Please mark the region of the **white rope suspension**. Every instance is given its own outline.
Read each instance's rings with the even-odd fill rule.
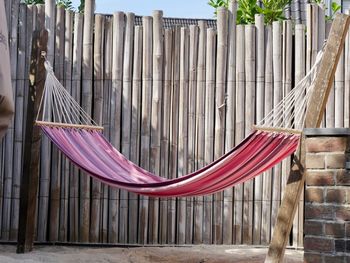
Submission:
[[[306,111],[313,88],[316,75],[318,69],[322,58],[323,52],[323,48],[318,54],[315,62],[313,66],[304,78],[299,81],[294,88],[257,124],[257,128],[272,128],[291,130],[302,130],[304,126]]]
[[[45,68],[47,72],[43,95],[40,103],[39,110],[38,114],[36,118],[36,122],[38,125],[57,126],[65,126],[80,127],[90,129],[102,129],[82,108],[77,101],[74,100],[74,99],[58,80],[54,74],[53,69],[49,62],[45,60]]]
[[[38,125],[76,127],[96,129],[102,129],[82,108],[62,85],[58,80],[54,74],[53,69],[49,62],[45,60],[45,66],[47,73],[43,96],[40,103],[39,112],[36,121]],[[315,62],[313,66],[307,74],[276,106],[257,124],[256,128],[276,130],[302,130],[304,125],[306,109],[312,92],[316,74],[320,64],[323,53],[322,49],[318,54]]]

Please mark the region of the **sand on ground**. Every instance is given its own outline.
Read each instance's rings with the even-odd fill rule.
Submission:
[[[178,247],[132,247],[128,248],[114,247],[101,247],[63,246],[36,246],[32,252],[24,254],[16,254],[16,246],[12,245],[0,245],[0,263],[32,263],[36,262],[55,263],[93,263],[159,263],[163,262],[168,263],[231,263],[235,262],[246,263],[254,263],[263,262],[268,248],[241,246],[226,246],[205,245]],[[296,263],[303,262],[303,253],[301,250],[287,249],[284,262],[291,263]]]

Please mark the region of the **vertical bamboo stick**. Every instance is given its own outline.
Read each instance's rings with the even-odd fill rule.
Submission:
[[[179,120],[179,97],[180,75],[180,52],[181,34],[181,30],[179,26],[176,26],[173,31],[172,54],[172,63],[173,67],[171,100],[171,113],[170,120],[171,118],[170,129],[170,137],[169,174],[169,178],[176,178],[178,169],[178,142],[179,126],[178,128]],[[176,198],[170,198],[168,202],[168,229],[167,233],[168,237],[168,244],[174,244],[176,240],[176,235],[175,231],[176,227]]]
[[[121,149],[126,158],[130,158],[130,143],[131,118],[132,88],[131,84],[132,76],[132,70],[133,48],[134,26],[135,15],[132,13],[126,13],[126,21],[124,37],[123,81],[122,96],[122,120]],[[120,231],[119,232],[119,242],[123,243],[127,243],[128,231],[128,193],[122,189],[120,192],[120,207],[119,211],[120,215],[119,224]]]
[[[265,38],[264,15],[255,15],[256,35],[256,48],[257,52],[256,57],[256,115],[256,123],[263,119],[264,113],[264,103],[265,81]],[[262,213],[263,195],[263,175],[255,177],[254,188],[254,215],[253,244],[261,244]]]
[[[142,75],[142,35],[143,31],[141,26],[136,26],[135,28],[133,54],[134,52],[133,63],[132,99],[131,126],[131,139],[132,143],[130,149],[130,160],[137,164],[139,163],[140,157],[140,132],[141,110],[141,103],[142,85],[141,81]],[[130,226],[137,226],[138,222],[138,195],[131,193],[129,195],[129,222]],[[129,227],[128,240],[129,243],[137,243],[137,227]]]
[[[82,57],[83,25],[83,15],[77,12],[74,16],[74,30],[73,49],[72,80],[72,95],[74,99],[78,102],[80,102],[81,80]],[[71,170],[71,174],[69,178],[69,225],[70,231],[69,236],[69,240],[73,242],[77,242],[79,238],[79,170],[77,167],[73,166]]]
[[[205,21],[199,21],[198,52],[197,77],[197,91],[196,98],[197,96],[196,113],[196,137],[195,141],[196,161],[196,169],[201,169],[204,165],[205,126],[205,94],[206,88],[205,83],[206,61],[206,36],[207,26]],[[204,198],[202,197],[196,197],[195,200],[194,221],[193,238],[193,243],[198,244],[202,243],[203,230],[203,214],[204,208],[203,204]]]
[[[282,31],[281,22],[277,21],[273,23],[273,72],[273,105],[275,106],[281,101],[282,97],[282,46],[281,29]],[[271,219],[272,229],[273,229],[277,215],[280,203],[281,196],[281,164],[279,164],[274,167],[273,174],[272,202]]]
[[[333,87],[330,91],[330,92],[327,104],[326,103],[325,117],[322,125],[328,128],[334,128],[335,122],[335,90]],[[332,24],[330,20],[326,25],[326,36],[327,38],[330,31],[331,24]]]
[[[11,201],[10,219],[9,240],[17,240],[19,213],[20,181],[22,166],[22,158],[23,136],[24,122],[25,124],[24,111],[25,104],[24,102],[26,82],[25,81],[28,75],[26,71],[26,50],[27,44],[26,33],[30,28],[30,18],[32,21],[32,6],[29,10],[26,5],[20,5],[18,27],[19,25],[18,31],[19,35],[18,40],[17,72],[17,79],[15,97],[15,104],[16,112],[14,120],[14,134],[12,180],[12,186],[11,195],[12,203]],[[4,187],[8,187],[7,183]],[[27,15],[27,9],[28,11],[28,18]],[[29,54],[30,50],[28,50]]]
[[[51,173],[50,175],[51,165],[51,145],[48,138],[45,136],[42,137],[41,146],[40,176],[39,203],[39,207],[38,216],[40,228],[38,228],[38,240],[42,241],[46,240],[47,233],[49,222],[49,207],[50,201],[49,197],[50,193]],[[47,59],[53,66],[54,60],[55,36],[56,15],[55,6],[55,0],[49,0],[45,2],[45,23],[44,27],[48,30],[48,42]]]
[[[236,62],[236,101],[245,101],[245,67],[244,63],[245,59],[245,44],[244,25],[238,25],[237,27]],[[243,224],[243,185],[236,185],[234,191],[234,236],[235,244],[242,244]],[[235,127],[236,127],[235,141],[240,142],[244,137],[244,124],[245,108],[244,103],[236,103],[236,117],[235,121],[236,121]]]
[[[305,53],[305,25],[301,24],[300,25],[296,25],[295,30],[295,53],[294,58],[295,62],[294,63],[295,71],[294,84],[298,83],[305,75],[306,62]],[[299,204],[293,224],[293,246],[301,246],[303,238],[303,213],[304,207],[303,198],[300,198]],[[301,101],[296,101],[296,108],[300,107]],[[303,194],[300,195],[303,197]]]
[[[113,29],[113,17],[105,17],[105,28],[104,41],[105,45],[104,52],[104,79],[103,110],[104,113],[103,116],[104,136],[110,140],[111,140],[111,131],[110,129],[112,121],[110,117],[111,115],[111,106],[112,98],[111,100],[112,88],[112,66],[113,44],[113,35],[112,37]],[[107,243],[108,239],[108,218],[109,220],[108,212],[109,214],[108,207],[109,187],[104,183],[102,187],[103,191],[101,202],[101,210],[102,208],[100,223],[100,239],[103,243]]]
[[[153,36],[152,17],[143,17],[143,53],[142,88],[142,104],[141,127],[141,149],[140,164],[144,169],[148,170],[150,166],[150,152],[151,120],[150,121],[151,113],[152,91],[152,61],[153,51],[152,42]],[[140,197],[139,218],[139,235],[138,237],[139,243],[147,243],[148,235],[147,237],[148,227],[148,197],[142,196]]]
[[[348,33],[345,41],[344,56],[344,72],[344,98],[349,98],[350,96],[350,34]],[[346,99],[344,99],[344,127],[349,127],[350,125],[350,100]],[[350,15],[350,10],[346,10],[346,14]]]
[[[103,103],[104,105],[103,96],[104,93],[103,88],[103,46],[104,24],[104,16],[100,15],[95,15],[95,19],[94,22],[95,26],[94,43],[93,55],[94,61],[93,77],[94,81],[94,98],[93,113],[93,117],[97,124],[102,125]],[[101,182],[96,180],[97,179],[92,179],[91,202],[91,215],[90,232],[89,241],[93,243],[97,243],[99,241],[100,225],[101,199]]]
[[[245,41],[250,44],[245,45],[245,77],[246,85],[245,92],[246,90],[245,105],[245,137],[249,135],[252,131],[252,127],[255,121],[255,103],[256,99],[255,88],[256,73],[255,70],[256,66],[255,64],[256,60],[255,55],[255,26],[251,25],[247,25],[245,28]],[[253,240],[253,205],[254,195],[253,180],[250,180],[244,183],[244,193],[243,216],[243,242],[246,244],[252,244]]]
[[[62,156],[57,148],[53,146],[52,151],[51,171],[50,190],[50,216],[49,233],[49,237],[50,241],[58,241],[59,226],[60,204],[61,179],[62,175],[61,172],[62,172],[61,167]],[[64,26],[65,20],[63,7],[57,7],[56,12],[56,27],[55,42],[54,65],[55,75],[60,82],[63,82],[64,68],[64,32],[65,34]]]
[[[342,52],[337,67],[335,75],[334,95],[334,108],[335,106],[334,115],[334,127],[338,128],[340,127],[344,127],[344,104],[345,98],[350,98],[344,96],[344,52]]]
[[[225,142],[225,152],[227,152],[234,147],[234,137],[235,115],[235,107],[236,77],[236,23],[237,1],[230,1],[228,16],[228,46],[227,77],[226,105],[226,109]],[[233,238],[232,233],[233,235],[232,225],[233,227],[233,188],[224,190],[223,224],[223,244],[232,244]]]
[[[187,160],[188,158],[188,95],[189,73],[189,32],[188,28],[183,27],[181,30],[180,70],[180,78],[179,113],[179,130],[178,167],[178,175],[180,176],[186,174],[188,170]],[[177,241],[178,244],[184,244],[186,240],[186,198],[178,198],[178,218]]]
[[[189,76],[188,113],[188,172],[193,172],[195,169],[195,143],[196,121],[195,117],[196,111],[197,91],[196,93],[197,81],[197,70],[198,48],[198,26],[192,24],[189,28],[189,37],[190,41],[189,48]],[[187,198],[186,203],[186,243],[192,244],[193,242],[194,204],[195,198]]]
[[[224,154],[225,144],[225,117],[226,103],[225,98],[226,82],[227,50],[228,28],[228,12],[226,8],[219,8],[217,12],[217,28],[218,32],[217,49],[217,57],[216,64],[217,62],[216,74],[215,107],[215,140],[214,159],[218,158]],[[214,195],[214,241],[217,245],[222,243],[222,227],[223,213],[222,209],[223,197],[223,193],[219,192]]]
[[[163,118],[161,140],[161,158],[162,156],[160,172],[163,177],[169,178],[169,155],[170,149],[169,145],[170,141],[170,131],[171,99],[171,93],[172,89],[171,85],[172,73],[172,29],[165,29],[164,36],[164,79],[163,102],[162,106]],[[167,242],[168,216],[168,199],[167,201],[163,197],[160,201],[160,232],[159,234],[160,238],[159,243],[166,244]],[[171,202],[170,198],[169,202]]]
[[[63,169],[62,180],[60,213],[60,217],[59,240],[64,242],[68,241],[68,234],[69,202],[69,185],[70,171],[71,165],[68,159],[64,158],[62,160],[62,171]],[[65,13],[65,42],[64,53],[65,51],[64,60],[64,78],[65,76],[64,85],[65,87],[70,94],[72,94],[72,57],[73,35],[73,12],[66,10]]]
[[[264,104],[264,115],[268,114],[272,110],[273,106],[273,67],[272,54],[273,50],[272,35],[272,26],[268,25],[266,28],[266,32],[265,45],[266,49],[265,68],[265,81]],[[271,197],[272,191],[271,187],[272,179],[272,172],[271,170],[264,173],[263,178],[263,186],[262,201],[263,199],[262,208],[262,218],[261,225],[262,223],[261,236],[261,244],[268,244],[270,240],[271,234]]]
[[[93,17],[95,4],[94,0],[85,1],[84,12],[83,40],[82,70],[82,91],[81,104],[83,109],[90,115],[92,114],[92,96],[93,92],[92,83],[92,63],[93,41]],[[83,172],[80,177],[80,217],[79,238],[81,242],[88,242],[89,238],[90,214],[90,201],[91,179]]]
[[[215,108],[215,82],[216,48],[215,50],[216,42],[216,31],[212,28],[207,28],[206,51],[206,88],[205,95],[206,93],[205,106],[205,150],[204,159],[206,165],[213,161],[214,157],[214,130]],[[208,196],[204,196],[203,228],[203,243],[207,244],[211,244],[213,238],[212,234],[213,210],[213,194]]]
[[[113,43],[112,66],[112,83],[111,106],[111,111],[110,116],[111,120],[110,133],[112,143],[117,149],[121,148],[120,142],[121,131],[120,127],[121,127],[122,84],[123,66],[124,33],[125,21],[124,13],[120,12],[116,12],[113,16]],[[109,192],[109,228],[108,241],[115,244],[118,240],[119,227],[119,190],[110,187]]]
[[[162,11],[153,11],[153,76],[152,95],[151,118],[151,142],[150,171],[155,174],[160,174],[160,151],[162,108],[161,109],[162,101],[163,67],[163,15]],[[149,211],[149,239],[150,243],[158,243],[159,210],[159,198],[150,198]]]

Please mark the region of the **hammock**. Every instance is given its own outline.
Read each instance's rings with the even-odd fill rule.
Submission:
[[[305,111],[312,89],[312,84],[321,58],[320,54],[310,72],[297,84],[293,90],[284,97],[264,119],[260,121],[253,132],[238,145],[220,158],[199,170],[175,179],[166,179],[148,172],[125,158],[102,134],[103,127],[98,126],[92,119],[69,94],[56,78],[49,62],[45,62],[47,73],[44,94],[41,101],[39,113],[36,122],[41,127],[43,131],[70,161],[93,177],[109,185],[130,191],[139,194],[157,197],[180,197],[206,195],[218,192],[251,179],[272,167],[291,154],[296,150],[304,123]]]

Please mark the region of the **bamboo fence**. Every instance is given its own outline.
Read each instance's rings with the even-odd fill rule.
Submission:
[[[255,122],[261,120],[304,75],[311,66],[329,31],[329,24],[325,20],[323,10],[314,5],[307,6],[307,23],[293,25],[292,21],[275,22],[267,27],[262,16],[256,16],[256,25],[235,25],[236,7],[235,0],[228,10],[219,9],[215,28],[213,22],[192,20],[190,25],[169,24],[162,11],[154,11],[152,16],[138,17],[131,13],[116,12],[112,15],[93,14],[93,1],[87,1],[84,15],[53,6],[55,1],[47,1],[46,5],[26,6],[18,0],[6,1],[6,8],[13,11],[8,17],[13,93],[16,104],[16,114],[10,129],[0,145],[0,236],[3,241],[16,240],[18,231],[19,189],[21,174],[23,145],[31,38],[33,30],[46,27],[49,32],[48,59],[53,65],[57,77],[71,94],[104,130],[104,134],[125,156],[145,169],[167,178],[174,178],[196,170],[218,158],[247,136]],[[44,136],[42,142],[37,219],[36,241],[141,244],[242,244],[267,245],[270,240],[291,160],[287,160],[257,178],[215,195],[192,198],[149,198],[106,186],[74,167]],[[349,127],[350,66],[349,61],[350,37],[347,37],[343,56],[339,63],[331,96],[325,114],[324,127]],[[303,201],[301,200],[294,220],[290,245],[298,247],[303,246]]]

